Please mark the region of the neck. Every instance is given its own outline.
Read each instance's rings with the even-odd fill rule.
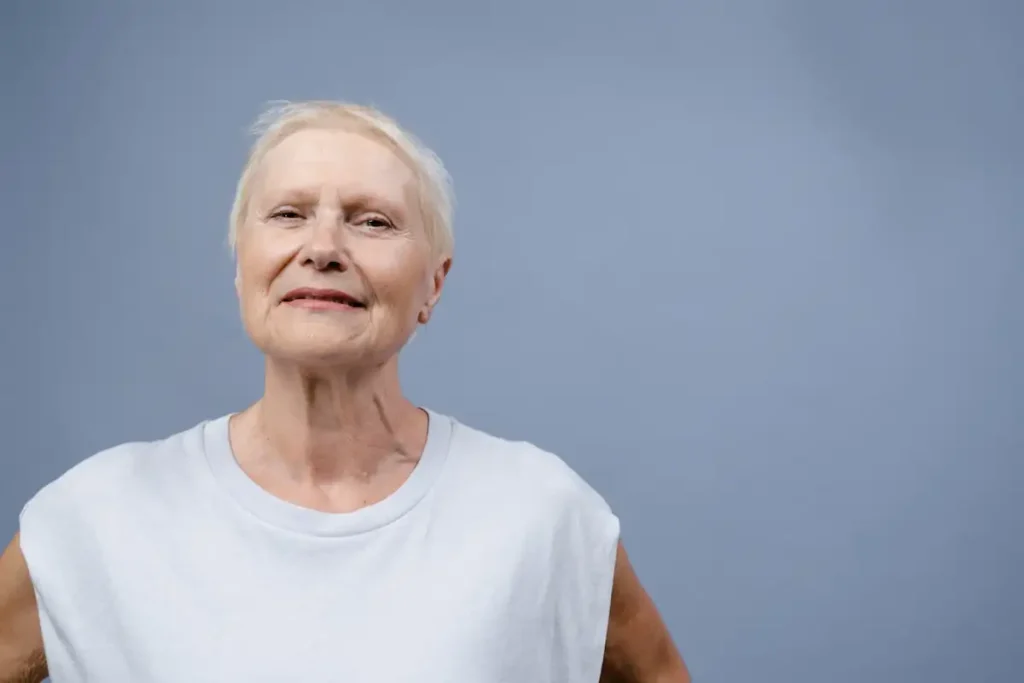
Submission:
[[[323,483],[352,478],[365,479],[372,476],[385,461],[417,459],[425,441],[427,416],[401,394],[396,360],[369,371],[311,369],[267,358],[264,395],[251,409],[250,433],[264,446],[258,449],[284,466],[296,480]]]

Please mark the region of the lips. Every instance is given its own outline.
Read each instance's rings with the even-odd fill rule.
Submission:
[[[365,308],[365,303],[357,298],[343,291],[334,289],[308,288],[300,288],[288,292],[282,300],[283,303],[294,303],[307,302],[311,304],[319,303],[323,304],[356,308]]]

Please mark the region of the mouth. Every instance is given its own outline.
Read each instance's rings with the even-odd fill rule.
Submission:
[[[363,301],[340,290],[308,288],[301,288],[290,291],[283,297],[282,302],[288,305],[315,310],[334,310],[365,309],[366,305]]]

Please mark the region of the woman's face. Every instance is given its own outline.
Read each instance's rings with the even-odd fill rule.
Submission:
[[[383,144],[363,134],[342,129],[306,129],[286,137],[263,158],[256,169],[245,219],[237,234],[238,273],[236,283],[244,325],[256,345],[269,356],[306,365],[365,365],[386,363],[408,340],[418,323],[426,323],[440,295],[451,260],[437,258],[426,233],[414,175],[402,159]]]

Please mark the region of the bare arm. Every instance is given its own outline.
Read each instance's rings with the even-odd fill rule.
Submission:
[[[621,542],[618,547],[604,660],[600,683],[692,683],[689,673],[666,628],[655,606],[636,575]]]
[[[35,596],[25,559],[20,548],[19,539],[18,534],[0,557],[0,683],[39,683],[47,677],[47,671]]]

